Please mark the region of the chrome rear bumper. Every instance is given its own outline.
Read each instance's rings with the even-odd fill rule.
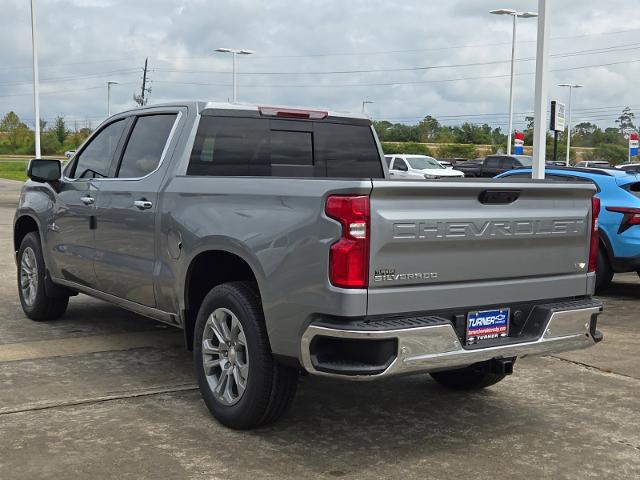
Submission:
[[[393,330],[352,330],[311,324],[303,334],[301,344],[301,358],[304,367],[309,373],[313,374],[357,380],[375,379],[405,373],[426,372],[453,369],[493,359],[541,355],[585,348],[592,346],[602,338],[595,333],[595,318],[602,310],[602,305],[592,301],[589,306],[558,311],[550,310],[545,325],[539,338],[529,341],[479,348],[468,349],[463,346],[451,323]],[[393,339],[397,341],[397,353],[384,370],[370,374],[323,371],[313,357],[311,350],[312,343],[316,337],[323,337],[359,340],[370,340]]]

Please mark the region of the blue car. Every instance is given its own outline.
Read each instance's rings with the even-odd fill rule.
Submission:
[[[601,203],[599,219],[600,239],[596,275],[596,290],[602,289],[609,285],[615,273],[636,271],[640,276],[640,173],[626,171],[610,168],[548,168],[546,172],[546,179],[561,181],[592,181],[598,189],[597,195]],[[508,171],[495,178],[531,178],[531,168]]]

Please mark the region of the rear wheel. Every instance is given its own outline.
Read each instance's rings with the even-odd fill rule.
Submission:
[[[205,298],[199,311],[195,327],[194,358],[199,387],[206,405],[215,418],[226,426],[237,429],[248,429],[274,422],[286,412],[294,397],[298,379],[297,370],[279,364],[272,356],[266,330],[260,299],[252,285],[244,282],[233,282],[214,287]]]
[[[456,390],[479,390],[493,385],[503,380],[507,374],[499,373],[495,373],[488,371],[487,362],[460,369],[438,372],[434,372],[430,374],[435,381],[448,388]]]
[[[596,291],[599,291],[609,286],[612,280],[614,274],[609,262],[606,252],[603,248],[599,248],[598,252],[596,270]]]
[[[54,320],[63,315],[67,309],[69,296],[48,296],[45,287],[45,274],[46,268],[43,256],[39,237],[37,233],[31,232],[26,235],[22,241],[17,257],[18,265],[17,275],[19,296],[22,308],[27,317],[33,320],[39,321]]]

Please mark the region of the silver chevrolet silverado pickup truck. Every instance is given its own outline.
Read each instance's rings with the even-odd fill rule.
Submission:
[[[516,358],[589,347],[602,338],[595,324],[602,305],[590,297],[594,289],[598,202],[593,184],[519,180],[443,179],[426,181],[390,180],[379,142],[369,120],[363,117],[314,110],[197,102],[187,102],[135,109],[111,117],[82,145],[66,167],[53,160],[32,159],[15,217],[14,238],[20,299],[26,316],[36,321],[52,320],[64,314],[70,297],[80,292],[183,329],[187,347],[193,350],[197,378],[206,405],[220,422],[234,428],[251,428],[277,420],[291,404],[300,373],[354,380],[373,380],[397,374],[428,373],[438,382],[453,389],[479,389],[496,383],[512,372]]]

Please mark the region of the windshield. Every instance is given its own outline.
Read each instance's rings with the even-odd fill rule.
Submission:
[[[408,163],[410,164],[411,168],[419,170],[426,169],[443,169],[445,168],[434,159],[430,157],[416,157],[414,158],[407,158]]]

